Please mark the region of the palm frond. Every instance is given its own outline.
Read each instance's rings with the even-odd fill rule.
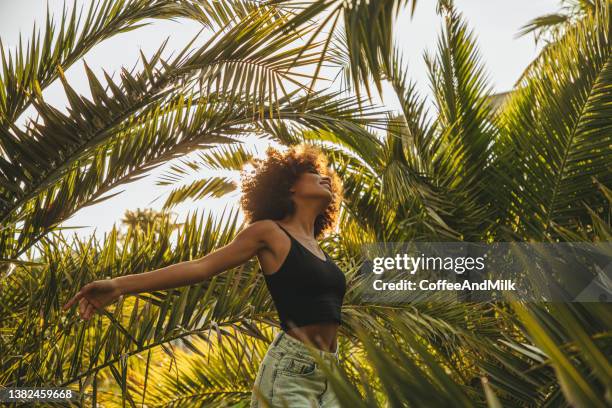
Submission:
[[[129,370],[136,374],[127,378],[127,388],[136,401],[142,401],[148,406],[197,406],[203,404],[212,407],[221,407],[231,403],[237,403],[250,399],[251,387],[264,354],[273,334],[270,328],[260,328],[254,325],[264,336],[264,340],[255,338],[250,334],[231,329],[221,337],[217,337],[213,330],[200,336],[186,337],[178,341],[173,350],[173,360],[169,359],[162,349],[154,349],[148,353],[146,362],[133,359]],[[104,404],[121,405],[118,386],[107,390],[108,396],[103,398]],[[142,385],[146,383],[150,384],[146,390]],[[149,366],[148,373],[145,365]]]
[[[513,305],[519,318],[523,323],[531,339],[549,356],[562,392],[570,405],[604,407],[610,404],[610,387],[612,372],[612,366],[609,359],[609,341],[602,341],[598,347],[592,337],[597,333],[588,333],[582,319],[590,314],[578,304],[563,304],[559,303],[548,305],[551,310],[544,313],[544,305],[531,305],[527,307],[515,301]],[[563,350],[569,341],[575,342],[571,355],[567,355],[569,350]],[[602,303],[594,307],[601,309]],[[579,350],[578,354],[573,350]],[[597,380],[592,378],[593,374]]]
[[[562,35],[563,31],[582,18],[590,13],[596,12],[597,5],[595,4],[600,0],[560,0],[563,5],[562,12],[548,14],[536,17],[521,27],[516,37],[524,36],[530,33],[534,33],[536,45],[542,37],[547,35],[551,38],[549,43],[555,41],[555,39]]]
[[[242,125],[276,115],[275,110],[282,104],[290,106],[289,99],[296,91],[280,97],[272,96],[275,92],[278,82],[267,80],[269,72],[261,74],[260,83],[251,75],[267,63],[274,64],[279,61],[275,55],[292,55],[290,50],[282,49],[289,41],[288,36],[270,35],[280,27],[272,27],[265,14],[256,13],[252,18],[231,29],[216,42],[212,40],[189,56],[189,45],[170,64],[161,59],[161,48],[149,61],[143,57],[144,70],[134,75],[124,69],[120,83],[116,83],[106,74],[108,92],[91,70],[87,70],[93,101],[78,95],[62,75],[61,79],[71,107],[68,114],[63,114],[43,100],[40,90],[36,91],[35,105],[43,121],[32,122],[25,131],[14,126],[10,131],[3,130],[3,137],[12,161],[0,160],[0,174],[4,193],[0,215],[5,225],[30,216],[29,225],[38,226],[42,220],[49,225],[57,219],[53,209],[43,211],[38,205],[25,207],[26,203],[36,202],[38,196],[61,183],[69,185],[70,181],[66,177],[71,172],[80,172],[83,165],[92,161],[92,153],[114,145],[134,131],[149,141],[158,131],[168,136],[175,130],[174,138],[186,131],[195,137],[207,132],[201,127],[207,122],[206,130],[218,129],[226,124],[225,133],[215,136],[209,133],[208,143],[229,140],[225,135],[244,131]],[[200,93],[209,107],[201,108],[195,118],[188,118],[187,113]],[[186,75],[198,75],[199,87],[189,87]],[[228,84],[220,86],[216,84],[222,77],[224,81],[233,78],[235,90]],[[250,59],[258,60],[257,64],[247,61],[245,70],[239,69],[240,61]],[[231,104],[243,107],[249,106],[251,110],[230,111]],[[235,60],[235,66],[224,72],[218,65],[226,67],[229,60]],[[210,117],[216,106],[222,106],[223,113]],[[317,118],[314,127],[325,122],[326,118]],[[66,215],[71,211],[72,205],[60,210]],[[315,121],[315,115],[309,117],[301,122]],[[345,109],[336,102],[336,112]],[[192,139],[190,149],[198,148]],[[236,41],[245,36],[251,41]],[[39,216],[31,214],[37,207]],[[293,109],[295,121],[299,112]],[[292,115],[288,107],[284,115]],[[324,98],[318,97],[317,101],[325,102]],[[327,104],[330,113],[332,104]],[[111,160],[114,166],[120,163]],[[87,194],[84,189],[78,194]],[[175,147],[175,155],[180,150]],[[187,124],[181,122],[190,119]]]
[[[6,384],[25,382],[32,384],[54,383],[68,385],[91,377],[98,371],[108,369],[123,360],[125,355],[135,355],[152,348],[166,346],[168,342],[191,335],[203,335],[218,324],[237,325],[239,321],[248,322],[262,312],[262,319],[271,307],[263,285],[252,285],[259,277],[252,272],[255,265],[251,262],[199,285],[125,298],[117,304],[113,311],[105,314],[106,318],[97,318],[86,324],[78,324],[73,310],[65,316],[58,308],[75,288],[90,280],[155,269],[165,265],[196,258],[228,243],[236,232],[237,213],[233,213],[222,225],[215,225],[211,217],[199,222],[195,214],[184,225],[177,238],[177,247],[169,250],[170,225],[165,223],[155,235],[151,230],[148,236],[128,234],[124,242],[117,242],[117,231],[113,229],[102,246],[93,238],[86,242],[75,241],[64,246],[65,239],[59,235],[54,240],[46,239],[41,247],[43,258],[47,266],[40,268],[18,268],[3,283],[2,302],[2,327],[13,328],[12,341],[3,341],[2,382]],[[56,272],[61,269],[61,278]]]
[[[30,97],[35,93],[35,86],[44,89],[59,77],[58,65],[65,70],[82,57],[95,45],[118,34],[139,28],[149,23],[143,21],[152,18],[172,18],[182,15],[181,9],[175,1],[167,0],[146,1],[142,0],[97,0],[90,3],[83,20],[83,7],[79,12],[75,3],[70,11],[65,8],[58,23],[47,9],[42,40],[40,31],[34,26],[31,37],[25,45],[20,38],[17,48],[12,52],[5,48],[0,39],[0,50],[2,63],[0,79],[0,126],[6,129],[27,107],[31,101]],[[5,146],[0,138],[0,151]]]
[[[612,182],[608,157],[612,154],[610,96],[612,73],[609,39],[610,15],[606,6],[600,12],[584,18],[550,49],[543,58],[540,69],[528,75],[522,88],[513,94],[501,119],[504,123],[502,134],[496,146],[496,156],[502,158],[497,172],[500,209],[504,204],[509,206],[505,216],[521,234],[542,238],[550,234],[553,223],[561,227],[574,223],[586,223],[590,218],[582,203],[592,208],[600,207],[603,203],[592,183],[593,176],[606,186]]]
[[[200,200],[206,197],[212,197],[219,198],[224,196],[229,193],[236,191],[237,185],[234,181],[226,177],[209,177],[206,179],[202,179],[194,181],[188,184],[173,189],[168,195],[162,208],[165,210],[173,207],[189,199],[196,200]]]
[[[314,40],[326,28],[331,24],[331,28],[323,39],[326,45],[337,43],[333,37],[343,39],[342,48],[346,57],[346,72],[350,77],[350,81],[357,96],[361,100],[362,87],[365,87],[367,94],[371,100],[370,80],[373,80],[379,93],[382,93],[382,80],[390,65],[390,59],[393,42],[393,31],[394,21],[402,8],[410,5],[413,16],[417,1],[411,0],[371,0],[367,1],[357,0],[348,1],[340,0],[316,0],[308,4],[290,20],[288,27],[291,28],[317,17],[323,16],[318,29],[309,39],[307,43]],[[329,49],[329,57],[338,62],[337,50]],[[343,23],[341,36],[335,30],[339,20]],[[304,3],[298,0],[298,4]]]
[[[550,57],[550,52],[555,50],[560,42],[575,29],[577,24],[586,17],[596,15],[607,5],[609,14],[612,8],[612,4],[607,0],[562,0],[562,3],[569,3],[564,8],[565,12],[559,14],[559,23],[550,25],[553,21],[538,22],[539,18],[536,18],[521,28],[524,30],[533,28],[535,31],[536,44],[544,35],[548,37],[540,53],[528,64],[514,84],[514,88],[523,84],[526,78],[540,67],[545,60]],[[563,17],[566,21],[560,21]],[[551,16],[551,20],[556,19]]]
[[[254,157],[253,153],[247,151],[243,145],[236,146],[230,145],[221,145],[211,149],[206,149],[199,151],[197,156],[192,160],[181,160],[181,164],[172,164],[168,170],[160,176],[156,184],[160,186],[176,185],[192,173],[196,174],[203,169],[212,170],[231,170],[240,171],[246,163]],[[239,185],[227,177],[219,176],[214,176],[208,178],[195,180],[188,184],[176,187],[170,192],[164,204],[164,209],[170,208],[189,198],[197,200],[208,196],[219,197],[236,190]]]
[[[397,120],[391,121],[386,137],[384,166],[378,169],[383,178],[386,194],[391,201],[404,203],[404,212],[399,212],[395,223],[413,234],[419,229],[418,235],[421,239],[480,240],[487,229],[486,223],[492,224],[494,210],[489,206],[490,198],[481,181],[487,178],[489,152],[496,133],[494,112],[488,97],[490,93],[474,40],[461,16],[450,3],[440,7],[445,13],[445,31],[440,37],[436,59],[426,54],[438,115],[434,122],[429,121],[423,103],[415,92],[415,85],[407,81],[403,60],[399,51],[395,50],[387,76],[400,102],[403,115]],[[415,235],[406,235],[405,239],[416,239]]]

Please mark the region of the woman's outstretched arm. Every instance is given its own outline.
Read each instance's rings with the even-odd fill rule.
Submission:
[[[145,273],[121,276],[114,278],[122,294],[133,294],[143,292],[173,288],[194,284],[210,278],[215,275],[244,263],[253,257],[266,243],[262,240],[265,235],[265,224],[255,223],[250,225],[240,232],[231,243],[201,258],[172,265]]]
[[[79,300],[79,310],[82,318],[87,320],[94,314],[96,310],[102,308],[115,301],[121,296],[143,292],[174,288],[194,284],[210,278],[224,271],[240,265],[252,258],[261,249],[267,245],[265,240],[272,228],[269,222],[255,222],[244,229],[238,234],[231,243],[198,259],[179,263],[148,272],[117,277],[109,280],[98,280],[87,284],[63,306],[63,310],[67,309]]]

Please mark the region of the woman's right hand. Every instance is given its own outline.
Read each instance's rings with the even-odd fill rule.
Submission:
[[[79,311],[82,319],[89,320],[96,311],[98,312],[106,306],[117,301],[122,294],[120,289],[115,280],[111,279],[107,280],[99,280],[91,282],[81,288],[62,308],[65,311],[79,300]]]

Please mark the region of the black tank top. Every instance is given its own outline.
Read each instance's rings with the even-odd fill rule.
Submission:
[[[264,274],[265,281],[278,313],[281,328],[284,332],[291,328],[289,323],[298,327],[310,324],[323,322],[336,321],[341,324],[341,309],[346,287],[346,279],[344,274],[328,255],[323,251],[326,259],[324,261],[302,245],[285,230],[278,222],[277,225],[287,234],[291,241],[290,251],[278,271],[270,275]]]

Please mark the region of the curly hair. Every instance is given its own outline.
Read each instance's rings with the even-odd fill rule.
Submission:
[[[284,154],[272,147],[268,147],[266,151],[267,159],[252,158],[249,163],[255,168],[249,175],[244,167],[241,171],[241,185],[242,195],[240,201],[247,223],[268,219],[277,220],[281,219],[295,211],[295,204],[292,199],[290,189],[303,173],[313,169],[330,178],[333,197],[327,208],[315,218],[314,233],[316,238],[333,229],[338,217],[342,195],[342,190],[340,178],[332,169],[328,168],[328,159],[319,147],[305,143],[290,147]]]

